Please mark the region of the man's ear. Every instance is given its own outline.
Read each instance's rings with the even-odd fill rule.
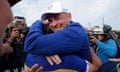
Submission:
[[[71,13],[68,13],[67,15],[69,19],[70,22],[72,18]]]

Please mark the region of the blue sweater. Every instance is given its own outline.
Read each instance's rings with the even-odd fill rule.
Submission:
[[[44,35],[42,29],[42,25],[41,21],[37,20],[31,27],[30,30],[27,35],[25,40],[24,49],[28,54],[27,58],[25,63],[30,67],[34,64],[37,63],[41,66],[45,67],[44,68],[44,71],[48,71],[53,70],[60,68],[62,68],[73,69],[81,72],[85,72],[86,66],[85,60],[91,61],[91,59],[89,43],[88,37],[85,31],[79,23],[76,23],[71,21],[69,25],[61,31],[60,31],[53,33]],[[50,66],[45,58],[45,56],[51,55],[55,55],[55,54],[59,55],[62,60],[62,63],[58,65],[56,65]]]
[[[114,58],[116,56],[117,52],[117,46],[114,40],[110,39],[109,40],[105,42],[105,43],[98,40],[96,43],[96,44],[98,47],[98,49],[96,53],[98,57],[99,57],[103,64],[104,63],[105,63],[109,61],[108,59],[110,58]]]

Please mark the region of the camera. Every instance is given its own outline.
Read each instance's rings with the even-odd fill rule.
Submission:
[[[24,25],[25,23],[26,25],[25,18],[24,17],[16,16],[15,15],[15,19],[13,21],[14,26],[18,24]]]
[[[91,39],[95,38],[96,37],[97,39],[97,35],[92,33],[88,33],[88,38]]]
[[[23,28],[19,29],[20,34],[22,34],[26,35],[28,33],[29,29],[30,28]]]

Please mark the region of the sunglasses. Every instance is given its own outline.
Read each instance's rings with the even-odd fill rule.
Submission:
[[[51,18],[52,19],[53,17],[56,21],[57,20],[59,19],[63,16],[61,15],[65,13],[58,13],[54,14],[56,13],[53,14],[50,13],[42,15],[41,19],[44,21],[45,20],[49,20],[47,21],[52,22]]]
[[[42,15],[41,19],[44,20],[51,18],[58,18],[60,14],[61,13],[52,14],[48,14],[50,13]]]

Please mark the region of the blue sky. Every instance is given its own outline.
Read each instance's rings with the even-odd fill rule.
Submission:
[[[104,23],[107,24],[111,25],[114,28],[112,29],[120,30],[119,27],[120,29],[120,8],[119,10],[120,4],[120,0],[22,0],[22,1],[18,3],[13,7],[12,8],[13,14],[18,16],[22,16],[26,17],[28,27],[29,26],[31,26],[34,21],[38,19],[40,19],[41,14],[48,6],[50,4],[53,2],[58,1],[62,3],[64,7],[68,9],[72,14],[73,20],[80,22],[83,26],[85,26],[89,28],[93,27],[94,25],[98,25],[102,26],[103,24],[103,17],[104,19]]]

